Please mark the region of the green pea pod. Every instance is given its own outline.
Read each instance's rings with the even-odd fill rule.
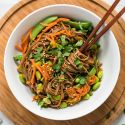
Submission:
[[[25,84],[26,84],[26,81],[24,76],[22,75],[24,74],[19,74],[19,78],[22,83]]]
[[[40,32],[40,31],[46,26],[41,24],[43,23],[44,24],[48,24],[54,21],[59,17],[56,16],[51,16],[53,17],[49,17],[45,19],[40,23],[36,24],[36,25],[32,31],[31,38],[30,37],[31,41],[35,39]]]
[[[100,86],[100,82],[98,82],[94,84],[92,88],[93,91],[97,90]]]
[[[79,27],[82,27],[84,29],[89,29],[89,27],[92,27],[92,23],[87,21],[79,22],[71,21],[67,21],[64,23],[68,24],[72,27],[77,29],[78,30],[82,29]]]
[[[88,95],[87,93],[83,98],[84,100],[88,100],[90,97],[89,93]]]
[[[36,74],[36,79],[39,80],[41,79],[41,73],[38,71],[37,70],[35,76]]]
[[[97,75],[99,79],[101,79],[103,75],[103,72],[104,71],[100,70]]]

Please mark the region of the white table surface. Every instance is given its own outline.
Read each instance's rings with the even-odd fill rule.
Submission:
[[[0,19],[13,5],[19,1],[20,0],[0,0]],[[112,125],[121,125],[125,124],[125,113],[122,113],[117,120],[116,119]],[[7,117],[6,119],[6,116],[2,113],[0,111],[0,118],[2,118],[3,122],[3,124],[0,123],[0,125],[11,125],[10,121],[9,121]],[[116,6],[116,11],[119,11],[124,5],[125,7],[125,0],[121,0],[117,7]],[[114,0],[102,0],[104,1],[111,5],[112,4]],[[125,13],[123,16],[123,17],[125,21]]]

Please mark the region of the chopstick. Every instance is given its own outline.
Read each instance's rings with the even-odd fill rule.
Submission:
[[[98,24],[94,29],[91,34],[90,34],[88,38],[85,42],[84,45],[78,50],[82,52],[88,50],[91,46],[93,44],[108,30],[110,29],[110,28],[118,19],[125,11],[125,7],[113,18],[115,19],[111,19],[113,20],[103,28],[101,32],[100,30],[100,34],[99,32],[98,34],[89,44],[89,42],[100,28],[104,23],[105,21],[109,16],[113,10],[119,2],[121,0],[116,0],[107,12]]]

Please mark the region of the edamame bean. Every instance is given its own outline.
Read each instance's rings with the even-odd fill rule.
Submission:
[[[19,78],[22,83],[25,84],[26,84],[26,81],[23,74],[19,74]]]
[[[43,84],[42,83],[38,83],[40,84],[37,84],[37,93],[38,93],[42,92],[43,88]]]
[[[36,79],[39,80],[41,79],[41,73],[38,71],[36,71]]]
[[[61,99],[61,96],[60,95],[57,95],[53,96],[53,99],[57,100],[57,101]]]
[[[45,19],[40,23],[36,24],[36,25],[32,31],[31,35],[31,39],[30,37],[31,41],[35,39],[40,32],[40,31],[46,26],[41,24],[43,23],[44,24],[48,24],[54,21],[59,17],[56,16],[51,16],[53,17],[49,17]]]
[[[43,98],[43,102],[47,104],[51,104],[51,102],[49,98],[47,97],[45,98]]]
[[[92,87],[93,92],[94,91],[98,89],[100,86],[100,82],[95,83]]]
[[[60,106],[60,108],[66,108],[68,106],[66,102],[62,102]]]
[[[90,97],[91,96],[87,93],[83,98],[84,100],[88,100]]]
[[[79,77],[75,79],[75,82],[78,83],[80,82],[80,78]]]
[[[103,75],[103,72],[104,71],[100,70],[97,75],[99,79],[101,79]]]

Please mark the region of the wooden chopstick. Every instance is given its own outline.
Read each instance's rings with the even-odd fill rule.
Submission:
[[[86,47],[89,43],[89,42],[96,33],[104,23],[105,21],[109,16],[119,2],[121,0],[116,0],[109,9],[101,20],[97,25],[89,36],[87,40],[86,40],[84,44],[79,50],[82,52],[84,49],[85,47],[86,49]]]
[[[88,50],[91,46],[93,44],[97,42],[95,41],[99,41],[98,40],[105,32],[109,30],[112,25],[119,19],[122,15],[123,14],[125,13],[125,7],[111,20],[112,21],[108,23],[103,29],[91,42],[85,49],[86,50]]]

